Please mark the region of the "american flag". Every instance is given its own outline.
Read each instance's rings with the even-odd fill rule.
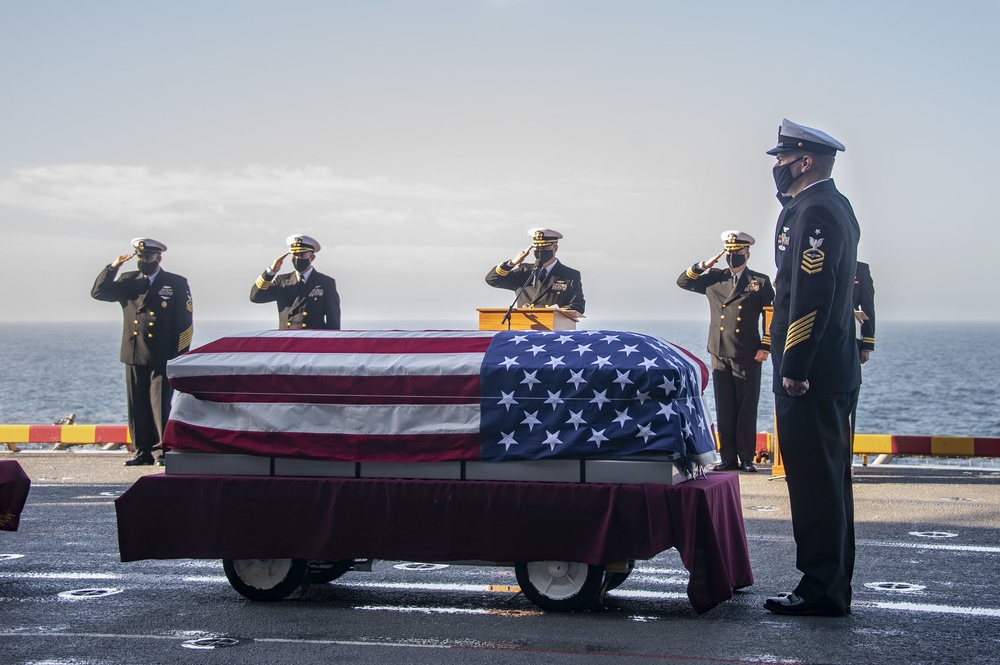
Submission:
[[[715,460],[714,439],[701,396],[709,378],[706,366],[686,350],[645,334],[615,331],[260,331],[219,339],[169,362],[168,375],[177,392],[163,443],[167,449],[239,453],[345,461],[416,462],[470,460],[496,461],[562,458],[608,458],[667,453],[693,466]]]

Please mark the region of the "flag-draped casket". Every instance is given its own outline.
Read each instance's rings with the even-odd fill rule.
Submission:
[[[609,458],[645,456],[674,459],[685,469],[715,460],[714,439],[702,399],[708,376],[706,366],[686,350],[651,336],[617,331],[303,331],[262,331],[221,338],[170,361],[167,374],[176,393],[163,444],[166,449],[361,462],[511,461],[562,458]]]

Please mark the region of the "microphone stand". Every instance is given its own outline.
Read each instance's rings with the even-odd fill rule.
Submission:
[[[529,273],[528,278],[516,292],[513,301],[509,307],[500,323],[501,326],[506,323],[508,331],[511,327],[511,319],[512,311],[515,307],[520,295],[528,285],[529,283],[534,282],[537,278],[540,266],[539,262],[536,261],[533,268]]]

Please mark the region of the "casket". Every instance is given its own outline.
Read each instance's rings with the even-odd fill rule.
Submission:
[[[579,469],[581,460],[670,460],[687,472],[716,459],[713,431],[702,398],[709,374],[705,365],[688,351],[650,335],[619,331],[257,331],[221,338],[170,361],[167,372],[176,394],[162,445],[169,451],[250,456],[274,461],[309,476],[305,462],[321,462],[336,475],[367,476],[356,464],[406,465],[463,463],[454,473],[466,479],[468,472],[490,474],[496,462],[532,462],[532,468]]]

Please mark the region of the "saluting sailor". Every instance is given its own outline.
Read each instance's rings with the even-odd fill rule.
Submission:
[[[485,280],[492,287],[516,291],[524,287],[518,298],[517,307],[544,307],[555,306],[584,314],[585,302],[580,272],[565,265],[556,258],[559,240],[564,236],[560,233],[548,228],[535,228],[528,231],[533,243],[512,259],[499,264],[486,275]],[[535,263],[523,264],[529,253],[534,253]]]
[[[255,303],[276,302],[279,315],[279,329],[328,329],[339,330],[341,326],[340,300],[334,279],[315,270],[312,264],[321,247],[318,241],[308,235],[297,234],[287,237],[289,251],[276,258],[257,280],[251,289],[250,300]],[[278,275],[278,271],[290,253],[294,271]]]
[[[756,422],[761,380],[761,364],[768,359],[770,340],[765,326],[764,307],[771,305],[774,293],[769,277],[765,274],[750,270],[747,265],[755,239],[744,231],[731,230],[721,233],[725,249],[708,260],[694,264],[676,279],[680,288],[707,296],[711,311],[708,346],[712,359],[712,375],[722,462],[713,469],[717,471],[757,471],[753,462],[756,452]],[[712,267],[724,256],[729,269],[719,269]]]
[[[855,553],[853,495],[851,483],[851,413],[857,398],[861,378],[852,302],[860,228],[849,200],[838,191],[831,177],[836,153],[846,148],[824,132],[785,120],[779,129],[777,146],[766,153],[776,157],[773,174],[778,193],[784,205],[775,230],[775,257],[777,268],[771,333],[776,430],[785,468],[796,549],[796,565],[803,574],[793,592],[766,600],[765,608],[780,614],[842,616],[850,611]]]
[[[161,270],[160,263],[167,246],[151,238],[135,238],[131,243],[135,251],[118,257],[98,274],[91,292],[93,298],[102,301],[119,303],[123,311],[123,332],[120,359],[126,366],[127,380],[128,425],[136,453],[125,465],[163,464],[160,442],[170,413],[172,390],[166,378],[166,363],[190,348],[193,331],[193,303],[187,280],[182,276]],[[119,267],[134,256],[138,256],[138,270],[126,272],[116,279]]]

